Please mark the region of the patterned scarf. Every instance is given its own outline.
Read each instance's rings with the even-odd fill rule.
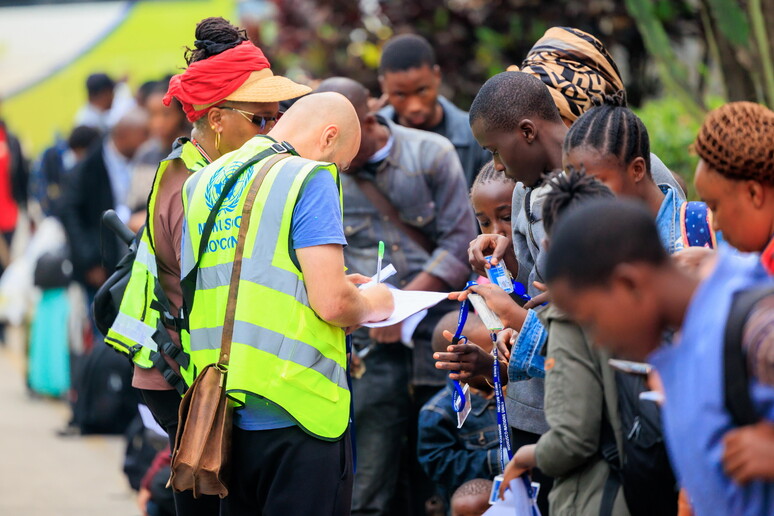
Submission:
[[[515,65],[509,67],[507,71],[519,71],[531,74],[539,78],[548,86],[562,117],[572,123],[592,105],[592,99],[607,94],[613,94],[625,88],[618,68],[607,50],[599,40],[587,33],[577,29],[566,27],[553,27],[546,31],[543,37],[537,41],[529,52],[520,69]]]

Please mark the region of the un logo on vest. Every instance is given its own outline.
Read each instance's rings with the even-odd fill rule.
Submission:
[[[205,199],[207,207],[212,210],[220,197],[226,184],[241,167],[244,162],[232,162],[216,171],[211,177],[208,182],[205,194]],[[222,203],[219,211],[231,212],[235,210],[238,205],[244,189],[252,175],[252,167],[241,174]]]

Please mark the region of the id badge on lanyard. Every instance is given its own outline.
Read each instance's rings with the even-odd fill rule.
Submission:
[[[472,293],[469,297],[474,296],[476,307],[482,320],[488,327],[493,345],[492,352],[493,358],[493,381],[495,397],[497,418],[500,466],[504,472],[507,463],[512,459],[513,455],[511,444],[499,365],[497,343],[497,330],[502,328],[502,324],[497,316],[487,307],[482,298]],[[460,415],[466,404],[470,405],[466,384],[464,390],[458,381],[454,380],[453,407],[458,414],[458,428],[462,426],[464,418],[460,421]],[[463,328],[465,324],[469,310],[470,301],[464,300],[460,307],[457,329],[451,343],[467,342],[467,338],[462,335]],[[529,496],[534,499],[536,494],[527,472],[521,476]],[[477,284],[471,281],[467,283],[465,289]]]

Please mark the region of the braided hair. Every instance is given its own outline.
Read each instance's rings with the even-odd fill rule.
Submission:
[[[643,123],[637,115],[627,107],[625,94],[624,90],[619,90],[616,94],[595,98],[592,102],[594,106],[578,118],[569,129],[564,141],[563,150],[565,154],[578,147],[585,146],[595,149],[603,155],[615,156],[623,166],[627,166],[635,159],[639,157],[644,159],[648,176],[651,176],[649,135]]]
[[[188,65],[198,61],[203,60],[235,47],[248,39],[246,31],[233,25],[227,20],[221,17],[210,17],[200,21],[196,28],[195,33],[196,38],[193,49],[187,47],[184,56]]]
[[[490,160],[482,166],[470,189],[470,196],[472,196],[477,186],[478,186],[492,182],[513,183],[515,186],[515,180],[506,175],[504,171],[499,171],[495,168],[493,160]]]
[[[774,185],[774,111],[753,102],[732,102],[710,112],[705,119],[693,147],[699,156],[713,169],[725,177],[735,180],[754,180],[769,185]]]
[[[614,198],[614,194],[605,185],[583,171],[568,166],[567,171],[559,171],[554,173],[546,179],[551,188],[545,197],[542,210],[542,219],[545,232],[550,235],[556,221],[569,210],[592,199]]]

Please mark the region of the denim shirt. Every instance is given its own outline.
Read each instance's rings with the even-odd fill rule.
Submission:
[[[492,159],[491,154],[480,146],[473,136],[470,126],[468,113],[460,109],[443,96],[438,96],[438,102],[442,107],[444,115],[442,122],[430,131],[448,138],[454,146],[461,163],[468,187],[470,187],[483,165]],[[379,113],[386,118],[398,124],[398,114],[392,106],[386,106]]]
[[[420,412],[418,434],[418,461],[430,478],[450,495],[463,483],[474,478],[492,478],[502,472],[499,460],[499,446],[495,400],[494,395],[489,399],[471,392],[472,408],[462,428],[457,429],[457,416],[452,407],[453,388],[448,384],[423,406]]]
[[[714,271],[696,290],[687,309],[678,343],[660,348],[648,357],[661,376],[666,399],[662,409],[664,431],[669,456],[679,482],[687,491],[696,515],[727,515],[758,516],[774,514],[774,483],[755,480],[741,486],[728,477],[723,468],[723,436],[734,426],[725,404],[724,387],[724,345],[725,328],[734,293],[753,286],[771,283],[771,279],[760,264],[757,255],[736,253],[724,245],[720,250]],[[754,407],[765,421],[774,421],[774,388],[753,378],[750,382],[750,392]]]
[[[673,254],[678,251],[684,248],[682,241],[682,233],[683,229],[681,226],[680,206],[686,201],[675,194],[675,190],[670,186],[665,184],[658,185],[665,196],[655,220],[661,240],[662,244],[669,254]]]
[[[476,221],[467,199],[467,189],[461,166],[453,147],[448,140],[432,133],[403,127],[379,117],[379,121],[388,127],[394,138],[392,150],[379,168],[374,178],[364,171],[354,172],[365,178],[375,180],[376,185],[395,207],[404,223],[414,226],[436,243],[436,249],[430,254],[386,219],[362,192],[351,175],[342,174],[344,229],[348,244],[344,251],[346,265],[351,272],[372,276],[376,271],[378,244],[380,240],[385,242],[384,264],[394,264],[397,274],[387,281],[398,287],[403,287],[419,273],[424,271],[443,280],[453,289],[463,287],[470,271],[467,255],[468,244],[477,235]]]

